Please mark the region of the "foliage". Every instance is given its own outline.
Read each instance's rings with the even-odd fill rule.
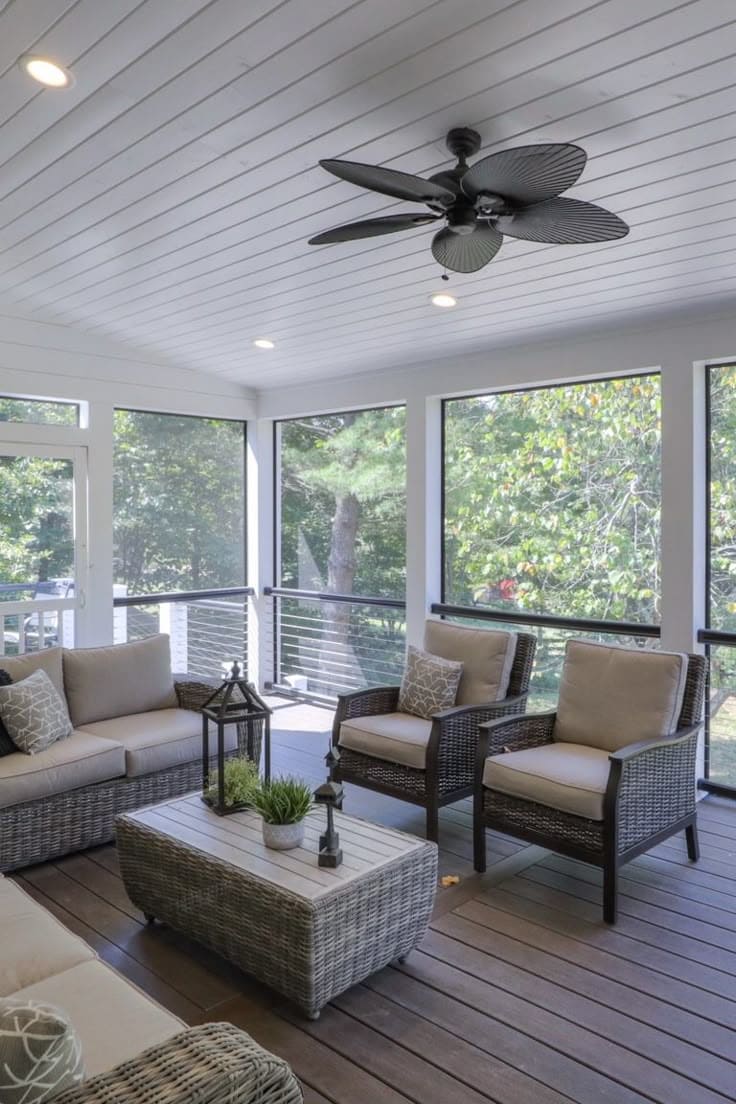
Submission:
[[[710,596],[711,611],[710,624],[725,631],[736,631],[736,491],[736,366],[725,365],[710,368],[710,400],[711,422],[710,453],[710,500],[711,581]]]
[[[660,566],[660,392],[658,375],[452,400],[446,404],[446,596],[452,603],[612,620],[653,621],[659,618]]]
[[[244,428],[241,422],[121,410],[115,412],[114,519],[114,581],[126,584],[129,594],[236,586],[244,583]]]
[[[349,495],[357,500],[358,524],[352,555],[353,565],[353,593],[386,597],[404,597],[405,577],[406,456],[405,443],[405,411],[403,406],[292,420],[281,424],[281,581],[284,586],[321,590],[328,590],[329,564],[337,502]]]
[[[248,759],[238,757],[228,760],[225,764],[223,775],[224,781],[224,802],[226,807],[230,807],[242,805],[252,805],[260,785],[259,773],[257,765]],[[210,774],[209,787],[205,795],[209,801],[214,803],[218,801],[219,772],[215,771]]]
[[[20,422],[34,424],[55,424],[78,425],[78,406],[73,403],[68,403],[38,400],[26,400],[6,398],[0,398],[0,422]]]
[[[268,824],[292,824],[303,820],[311,808],[313,795],[309,786],[301,780],[290,776],[271,779],[270,783],[261,785],[254,794],[252,804]]]
[[[74,577],[74,565],[72,503],[73,499],[72,466],[70,461],[30,457],[0,456],[0,485],[2,489],[2,513],[0,517],[0,580],[4,583],[37,583],[48,579]],[[24,599],[33,597],[32,592],[19,595]]]

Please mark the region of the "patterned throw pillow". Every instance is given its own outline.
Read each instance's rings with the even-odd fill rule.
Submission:
[[[16,752],[17,750],[10,737],[0,717],[0,757]],[[0,686],[10,685],[13,681],[8,672],[0,667]]]
[[[410,713],[428,719],[437,713],[454,705],[464,664],[432,655],[410,645],[407,650],[407,660],[400,690],[398,708],[400,712]]]
[[[28,754],[34,754],[47,748],[57,740],[69,736],[72,728],[66,704],[44,670],[39,669],[26,678],[7,686],[0,686],[0,716],[11,739],[17,749]]]
[[[40,1002],[9,998],[0,1000],[0,1100],[5,1104],[42,1104],[58,1094],[79,1084],[85,1076],[79,1038],[62,1010]]]

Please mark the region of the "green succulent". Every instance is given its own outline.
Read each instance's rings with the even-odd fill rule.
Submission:
[[[224,773],[224,805],[229,808],[242,805],[252,805],[260,786],[260,782],[257,765],[249,759],[241,758],[235,758],[225,762]],[[206,795],[208,801],[214,803],[218,802],[218,787],[219,781],[218,772],[214,771],[210,775],[209,785]]]
[[[283,825],[297,823],[305,818],[312,805],[312,790],[306,783],[294,777],[280,777],[260,786],[251,803],[267,823]]]

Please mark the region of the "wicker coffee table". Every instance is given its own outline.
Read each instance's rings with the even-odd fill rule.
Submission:
[[[344,859],[336,871],[317,867],[318,838],[325,825],[324,810],[308,814],[304,848],[281,852],[264,848],[259,815],[246,811],[222,818],[209,811],[197,794],[165,802],[118,818],[116,831],[122,875],[130,899],[151,919],[155,917],[210,948],[296,1003],[313,1019],[329,1000],[384,966],[407,955],[424,938],[434,901],[437,879],[437,845],[339,812],[335,817]]]

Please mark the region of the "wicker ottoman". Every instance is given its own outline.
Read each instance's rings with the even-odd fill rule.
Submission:
[[[314,810],[307,818],[305,847],[283,853],[264,848],[259,816],[248,811],[221,818],[212,813],[195,794],[120,817],[117,822],[117,839],[123,879],[131,900],[151,919],[155,917],[210,948],[295,1002],[313,1019],[329,1000],[394,960],[405,957],[424,937],[434,902],[437,879],[437,847],[432,843],[340,813],[335,816],[345,861],[334,871],[317,866],[318,837],[325,825],[324,811]]]

